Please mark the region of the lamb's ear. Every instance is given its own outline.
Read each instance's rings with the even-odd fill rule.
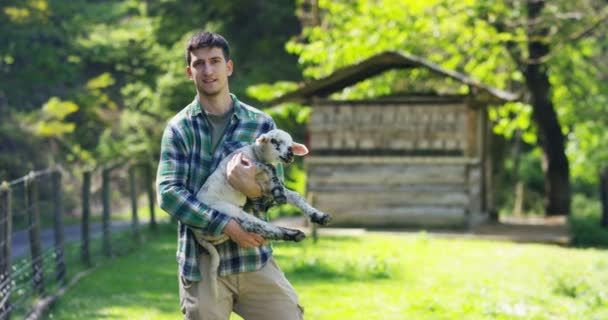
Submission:
[[[307,154],[309,152],[306,146],[302,144],[296,143],[294,142],[292,145],[292,150],[295,155],[299,156],[303,156]]]
[[[256,143],[259,144],[264,144],[268,142],[268,140],[269,140],[267,135],[265,134],[260,135],[256,140]]]

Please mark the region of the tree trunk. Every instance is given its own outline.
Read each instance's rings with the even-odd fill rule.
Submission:
[[[533,119],[537,126],[539,144],[543,151],[543,171],[545,178],[545,215],[568,215],[570,211],[571,196],[570,192],[569,165],[565,152],[565,139],[551,99],[551,86],[547,73],[547,67],[545,63],[540,63],[542,57],[546,56],[550,49],[548,44],[539,40],[531,40],[528,44],[529,57],[531,61],[524,67],[524,74],[529,92],[533,109]],[[528,0],[528,16],[529,22],[538,19],[544,6],[544,1]],[[548,29],[544,28],[538,29],[531,25],[528,30],[528,39],[542,39],[548,37]]]
[[[608,166],[601,171],[600,176],[600,197],[602,205],[601,227],[608,228]]]

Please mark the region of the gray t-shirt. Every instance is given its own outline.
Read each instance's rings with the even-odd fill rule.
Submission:
[[[232,116],[234,113],[234,107],[227,112],[223,114],[218,115],[209,113],[205,111],[204,112],[205,115],[211,128],[211,133],[212,147],[211,151],[214,153],[218,144],[220,140],[224,134]]]

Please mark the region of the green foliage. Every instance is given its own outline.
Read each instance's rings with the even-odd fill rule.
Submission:
[[[42,169],[46,167],[50,151],[48,143],[44,143],[41,138],[31,134],[31,130],[20,125],[22,119],[11,113],[4,113],[0,122],[0,181],[10,181],[21,177],[31,170]]]
[[[544,188],[544,179],[541,168],[541,160],[542,156],[539,149],[537,148],[530,152],[523,155],[520,160],[520,165],[518,175],[519,176],[518,180],[524,182],[528,188],[541,194]]]
[[[269,101],[297,88],[297,83],[285,81],[280,81],[271,85],[269,84],[262,84],[249,86],[246,91],[247,95],[261,101]]]
[[[536,144],[536,139],[535,128],[533,128],[530,117],[532,113],[532,109],[530,105],[519,102],[511,102],[505,104],[501,107],[497,108],[490,108],[488,114],[490,120],[494,123],[493,132],[509,139],[513,138],[515,131],[520,130],[523,132],[521,137],[524,142],[530,144]]]
[[[96,77],[89,80],[86,84],[86,89],[90,90],[90,91],[103,89],[111,86],[115,84],[115,81],[113,77],[110,73],[106,72],[105,72],[100,75]]]
[[[258,81],[299,80],[295,56],[287,54],[283,48],[284,43],[298,32],[298,21],[294,14],[296,5],[290,0],[266,2],[254,1],[153,1],[131,0],[125,1],[47,0],[25,1],[7,0],[0,3],[0,29],[4,45],[0,47],[0,109],[20,110],[19,118],[24,119],[23,130],[38,132],[41,145],[50,144],[49,157],[31,157],[41,162],[62,162],[91,165],[136,158],[149,160],[158,158],[160,136],[167,120],[191,101],[195,95],[194,87],[185,74],[184,47],[190,36],[200,29],[220,32],[230,40],[237,71],[231,80],[231,88],[243,101],[247,99],[245,87]],[[26,172],[8,160],[0,165],[3,169],[10,163],[9,171],[18,170],[20,175]],[[39,111],[45,106],[52,106],[54,115]],[[20,138],[2,139],[9,147]],[[11,148],[12,158],[19,159],[14,153],[25,148]],[[63,103],[72,103],[79,107],[75,111]],[[2,122],[11,118],[3,115]]]
[[[42,108],[42,119],[38,122],[38,126],[36,132],[43,137],[60,136],[64,134],[73,132],[75,128],[75,124],[71,122],[65,122],[63,121],[68,115],[78,111],[78,106],[74,103],[70,101],[62,101],[56,97],[52,97]]]
[[[601,215],[601,204],[599,200],[586,197],[580,194],[578,194],[573,197],[573,209],[572,214],[569,219],[572,237],[572,244],[576,246],[585,247],[608,247],[608,229],[600,227]]]
[[[42,108],[42,112],[58,120],[63,120],[68,115],[78,110],[78,106],[70,101],[62,101],[56,97],[52,97]]]

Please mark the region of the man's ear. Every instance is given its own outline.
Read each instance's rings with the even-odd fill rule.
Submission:
[[[190,66],[186,66],[186,72],[188,76],[189,81],[190,80],[193,80],[191,67]]]
[[[232,60],[230,59],[229,59],[226,64],[226,67],[227,75],[229,78],[232,74],[234,69],[234,64]]]
[[[294,142],[292,145],[292,150],[295,155],[299,156],[303,156],[307,154],[309,152],[306,146],[302,144],[296,143]]]

